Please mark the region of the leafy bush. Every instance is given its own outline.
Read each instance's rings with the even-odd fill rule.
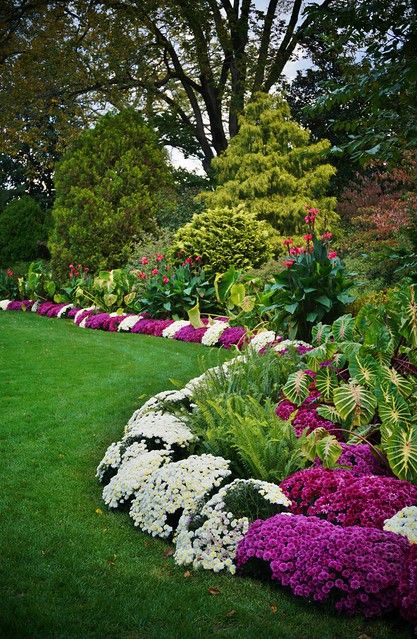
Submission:
[[[274,329],[287,331],[290,338],[310,339],[313,323],[323,320],[331,321],[343,312],[345,305],[353,301],[354,297],[349,293],[354,285],[353,281],[346,277],[345,269],[336,252],[329,249],[329,242],[333,235],[327,231],[318,239],[315,233],[315,222],[318,209],[310,209],[305,219],[310,230],[304,237],[306,241],[306,247],[293,247],[291,238],[287,240],[288,250],[288,259],[283,262],[286,268],[276,276],[275,282],[267,285],[260,300],[262,313]]]
[[[214,288],[207,278],[205,272],[201,267],[201,260],[198,255],[194,259],[188,256],[181,264],[176,266],[169,262],[162,253],[151,257],[143,256],[140,261],[141,270],[134,271],[142,284],[141,291],[137,301],[139,309],[146,311],[154,318],[175,317],[185,317],[188,311],[197,305],[198,309],[207,313],[214,312],[218,310],[214,297]]]
[[[94,272],[124,266],[129,258],[133,245],[143,234],[156,231],[156,215],[161,201],[167,198],[172,187],[172,179],[165,153],[158,147],[155,134],[134,110],[126,110],[116,115],[108,114],[100,119],[94,129],[85,130],[68,150],[56,168],[55,181],[57,195],[53,211],[54,225],[49,244],[51,252],[53,269],[61,273],[65,272],[69,263],[79,262],[86,265]]]
[[[46,239],[44,229],[44,225],[45,213],[34,199],[27,195],[18,198],[9,202],[0,214],[0,265],[7,266],[12,263],[23,260],[32,260],[40,256],[40,243]]]
[[[13,300],[18,298],[19,292],[18,283],[16,278],[12,269],[8,268],[8,269],[4,271],[0,270],[0,299],[6,299]]]
[[[275,482],[279,481],[291,473],[305,466],[306,461],[302,453],[303,438],[297,438],[290,423],[276,417],[274,402],[267,400],[262,404],[253,397],[232,394],[209,399],[200,397],[200,388],[194,399],[197,409],[188,417],[188,424],[192,431],[200,438],[202,451],[222,456],[230,460],[232,470],[237,477],[252,478]]]
[[[191,221],[176,232],[170,252],[173,257],[180,255],[200,255],[207,274],[226,271],[232,265],[238,268],[246,269],[260,266],[273,256],[274,244],[273,230],[267,223],[258,221],[255,217],[242,209],[238,210],[233,210],[226,208],[220,208],[206,211],[200,214],[194,215]]]
[[[233,208],[243,206],[246,212],[268,221],[280,233],[296,233],[302,230],[304,208],[307,202],[322,209],[324,227],[335,223],[338,218],[334,211],[336,199],[324,196],[335,171],[334,167],[325,163],[325,155],[331,144],[325,139],[310,144],[310,132],[295,122],[291,117],[289,106],[281,96],[258,93],[247,106],[239,121],[240,127],[238,134],[232,138],[226,150],[212,162],[218,187],[216,189],[202,194],[201,198],[208,208]]]
[[[22,299],[43,300],[53,299],[58,289],[57,284],[53,278],[49,265],[39,260],[31,263],[25,276],[18,278],[19,293]]]
[[[385,306],[364,306],[355,320],[349,315],[342,316],[330,326],[319,324],[313,329],[313,341],[315,348],[307,354],[307,367],[316,371],[315,386],[321,394],[320,400],[324,403],[316,409],[322,417],[342,425],[352,442],[365,437],[377,443],[381,451],[386,455],[392,471],[397,477],[417,482],[417,429],[415,417],[417,410],[417,371],[416,360],[417,338],[416,293],[414,285],[393,292]],[[288,399],[298,406],[309,394],[309,374],[299,372],[297,380],[290,377],[283,390]]]

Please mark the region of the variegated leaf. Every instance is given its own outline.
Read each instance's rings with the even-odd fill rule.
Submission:
[[[414,426],[396,429],[384,444],[384,448],[391,468],[395,475],[399,478],[413,482],[417,482],[417,432]]]
[[[380,369],[378,364],[374,359],[369,356],[359,354],[354,357],[349,366],[349,371],[351,378],[355,380],[359,384],[375,387],[378,374]]]
[[[312,331],[312,340],[313,344],[320,345],[327,341],[327,340],[330,335],[330,326],[320,322],[313,326]]]
[[[407,398],[413,391],[414,387],[411,381],[406,378],[399,373],[394,368],[384,365],[381,368],[380,377],[383,383],[387,384],[388,386],[392,384],[396,387],[399,393]]]
[[[315,379],[315,384],[317,389],[321,394],[322,397],[326,400],[332,399],[334,390],[338,385],[338,381],[336,376],[334,372],[331,367],[326,366],[319,370]]]
[[[294,404],[299,405],[306,399],[309,393],[309,385],[312,378],[303,371],[297,371],[294,373],[290,374],[287,381],[282,390],[286,397]]]
[[[362,425],[370,422],[374,414],[377,402],[373,393],[356,383],[352,382],[348,384],[343,384],[334,391],[333,397],[336,408],[344,420],[351,418],[353,425]]]
[[[354,320],[351,314],[347,314],[340,317],[334,321],[332,327],[332,331],[335,341],[341,342],[342,341],[351,341],[353,338]]]
[[[317,407],[317,413],[324,419],[328,420],[336,424],[340,423],[343,421],[341,416],[335,407],[330,405],[321,405]]]

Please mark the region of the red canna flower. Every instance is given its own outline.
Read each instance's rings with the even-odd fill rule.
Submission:
[[[331,240],[333,238],[333,234],[330,232],[327,231],[322,234],[321,239],[324,241]]]
[[[287,268],[291,268],[295,262],[296,261],[292,259],[288,259],[283,261],[283,265]]]
[[[291,238],[287,238],[283,240],[283,245],[289,247],[292,243],[293,245],[293,239]]]
[[[153,268],[155,269],[152,269],[151,274],[154,276],[159,274],[159,270],[157,268]]]
[[[145,265],[149,263],[149,259],[145,256],[141,258],[140,263],[143,265]]]
[[[159,262],[160,262],[164,259],[164,255],[162,254],[157,253],[155,257],[156,257],[156,261]]]
[[[310,232],[309,234],[306,234],[303,236],[305,241],[308,242],[312,241],[313,240],[313,236]]]
[[[164,275],[162,279],[163,283],[166,284],[169,282],[169,277],[168,277]]]
[[[332,250],[328,252],[328,258],[331,260],[337,258],[337,256],[338,256],[336,251],[334,250]]]
[[[12,269],[10,268],[8,268],[6,272],[7,276],[9,277],[13,277],[14,273]]]

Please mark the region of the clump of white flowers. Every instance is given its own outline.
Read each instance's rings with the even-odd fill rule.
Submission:
[[[217,344],[222,334],[229,326],[228,322],[216,320],[208,327],[202,338],[201,343],[206,346],[213,346]]]
[[[32,306],[31,311],[32,312],[37,312],[38,309],[41,303],[39,300],[36,300]]]
[[[182,328],[186,326],[190,326],[190,322],[185,320],[177,320],[179,321],[175,321],[167,327],[162,331],[162,336],[165,338],[169,338],[173,339],[178,331]]]
[[[417,506],[410,506],[404,508],[398,512],[392,517],[386,520],[385,519],[383,530],[390,531],[406,537],[411,544],[417,544]]]
[[[199,509],[185,511],[180,519],[176,536],[176,551],[174,557],[177,564],[184,565],[192,563],[194,568],[200,567],[218,572],[225,569],[234,575],[236,568],[234,561],[237,545],[246,533],[251,522],[258,518],[271,516],[290,506],[290,501],[277,485],[253,479],[238,479],[224,487]]]
[[[253,336],[249,344],[249,348],[254,350],[258,352],[265,348],[277,340],[277,334],[273,331],[262,331]]]
[[[128,446],[135,441],[141,441],[148,445],[148,449],[157,448],[163,448],[167,449],[178,448],[185,449],[195,440],[195,436],[187,425],[180,419],[174,415],[160,411],[152,411],[144,414],[136,419],[128,426],[125,434],[122,440],[122,445]]]
[[[65,317],[69,310],[75,307],[74,306],[73,304],[67,304],[61,308],[57,314],[57,318],[61,318]],[[33,306],[32,309],[33,311]]]
[[[116,470],[119,468],[121,461],[121,457],[120,448],[121,442],[112,442],[107,449],[103,458],[100,462],[97,468],[96,473],[96,477],[101,481],[103,481],[106,475],[111,469]]]
[[[151,478],[139,489],[132,503],[130,513],[135,525],[154,536],[166,538],[172,533],[179,517],[183,511],[193,511],[198,503],[208,495],[213,489],[218,487],[230,474],[229,461],[209,454],[204,454],[200,456],[193,455],[184,460],[167,464],[155,472]]]
[[[280,352],[285,350],[292,346],[292,347],[305,346],[303,347],[311,348],[311,344],[305,342],[301,340],[291,340],[287,339],[282,341],[278,344],[273,347],[276,352]]]
[[[180,390],[173,390],[163,391],[153,396],[143,404],[141,408],[137,409],[130,418],[125,428],[125,433],[127,432],[136,425],[137,421],[145,415],[151,412],[163,412],[164,405],[167,403],[172,404],[187,402],[186,401],[191,398],[191,391],[184,389]]]
[[[4,311],[6,311],[9,303],[11,302],[11,300],[5,299],[0,301],[0,309]]]
[[[136,494],[162,465],[171,460],[170,451],[163,450],[143,451],[138,454],[137,449],[134,457],[129,456],[123,460],[115,476],[111,479],[109,483],[103,490],[103,500],[109,508],[116,508]]]
[[[117,328],[118,332],[129,332],[133,327],[143,316],[141,315],[127,315],[121,322]]]

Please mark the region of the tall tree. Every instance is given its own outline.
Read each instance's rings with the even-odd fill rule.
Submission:
[[[2,23],[0,57],[2,81],[17,99],[17,105],[12,103],[7,90],[0,102],[0,116],[4,116],[12,134],[11,115],[24,113],[29,104],[37,104],[45,112],[60,117],[65,109],[75,117],[81,112],[109,102],[118,108],[129,104],[139,107],[149,115],[169,111],[198,142],[205,168],[209,169],[212,158],[226,149],[228,141],[238,133],[238,118],[248,98],[258,91],[269,92],[276,84],[313,19],[303,12],[309,3],[305,0],[269,0],[263,9],[252,0],[165,0],[73,0],[67,3],[60,0],[6,0]],[[338,0],[322,0],[316,7],[318,14]]]

